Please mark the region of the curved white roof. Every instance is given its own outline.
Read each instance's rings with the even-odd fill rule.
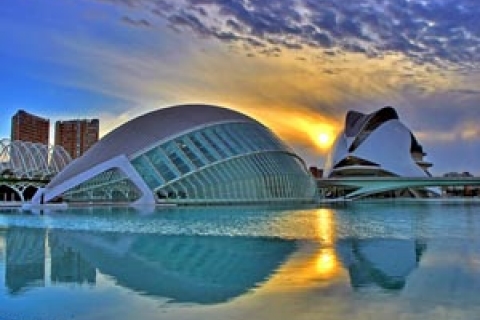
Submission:
[[[375,168],[380,171],[385,171],[399,176],[410,177],[423,177],[429,175],[412,156],[413,151],[425,155],[422,148],[411,132],[399,119],[397,112],[391,107],[386,107],[367,115],[352,110],[347,114],[344,131],[338,136],[325,163],[324,176],[328,177],[335,172],[346,172],[350,169],[358,168],[353,164],[345,164],[341,165],[343,161],[351,161],[368,166]]]
[[[100,140],[81,157],[75,160],[52,180],[48,187],[54,187],[60,183],[77,175],[78,174],[87,170],[94,166],[111,159],[119,155],[124,155],[128,157],[160,141],[193,129],[211,124],[219,123],[244,121],[258,123],[257,121],[241,113],[225,108],[210,105],[192,104],[188,104],[159,109],[135,118],[115,129]]]

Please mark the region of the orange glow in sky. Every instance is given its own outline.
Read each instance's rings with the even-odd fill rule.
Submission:
[[[306,133],[309,138],[311,143],[322,153],[328,151],[332,145],[338,130],[333,123],[321,122],[317,122],[317,120],[305,117],[297,118],[295,122],[299,125],[298,128],[305,133]]]
[[[326,133],[323,132],[318,135],[318,141],[320,146],[330,145],[332,139],[330,135]]]
[[[317,141],[315,141],[317,147],[318,147],[322,150],[329,150],[334,140],[334,136],[333,132],[328,132],[322,131],[315,137],[317,137]]]

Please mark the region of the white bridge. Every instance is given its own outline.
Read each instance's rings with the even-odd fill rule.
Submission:
[[[7,139],[0,139],[0,204],[10,202],[23,202],[32,198],[38,188],[43,187],[72,160],[69,154],[60,146],[45,145],[37,143],[22,141],[11,141]]]
[[[436,187],[447,186],[480,186],[480,177],[375,177],[372,176],[368,177],[355,177],[333,178],[323,178],[317,179],[317,187],[320,189],[327,189],[333,187],[356,189],[343,197],[346,199],[356,199],[366,197],[381,192],[392,191],[410,188]]]

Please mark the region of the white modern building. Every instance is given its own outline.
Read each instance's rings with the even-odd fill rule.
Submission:
[[[336,179],[359,177],[431,177],[427,169],[433,165],[424,160],[425,152],[411,131],[401,122],[395,109],[391,107],[385,107],[368,115],[354,111],[349,111],[346,116],[345,128],[338,136],[327,158],[324,169],[324,177]],[[393,196],[401,196],[424,197],[436,190],[429,190],[425,188],[395,190]]]
[[[81,157],[73,161],[42,190],[35,195],[34,202],[61,200],[71,202],[126,202],[136,204],[170,203],[181,204],[252,203],[269,202],[313,202],[317,193],[315,183],[301,158],[297,155],[267,128],[248,116],[225,108],[207,105],[183,105],[157,110],[138,117],[122,125],[104,137]]]

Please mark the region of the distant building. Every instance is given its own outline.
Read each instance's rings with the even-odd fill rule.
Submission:
[[[310,168],[309,166],[309,170],[313,177],[318,178],[322,178],[323,174],[323,169],[319,168],[315,166],[311,166]]]
[[[71,155],[72,159],[78,158],[97,142],[99,138],[99,119],[92,119],[88,120],[84,119],[85,120],[79,120],[57,121],[55,127],[55,145],[61,146]]]
[[[476,196],[480,195],[480,189],[479,187],[471,186],[447,186],[442,188],[444,194],[448,196],[456,196],[467,197]],[[472,178],[474,177],[471,173],[467,172],[457,173],[459,172],[451,172],[444,174],[444,177],[463,178]]]
[[[49,127],[50,123],[49,119],[47,119],[28,113],[24,110],[20,110],[12,117],[11,134],[11,140],[14,141],[18,140],[28,142],[39,143],[44,145],[48,145],[49,139]]]

